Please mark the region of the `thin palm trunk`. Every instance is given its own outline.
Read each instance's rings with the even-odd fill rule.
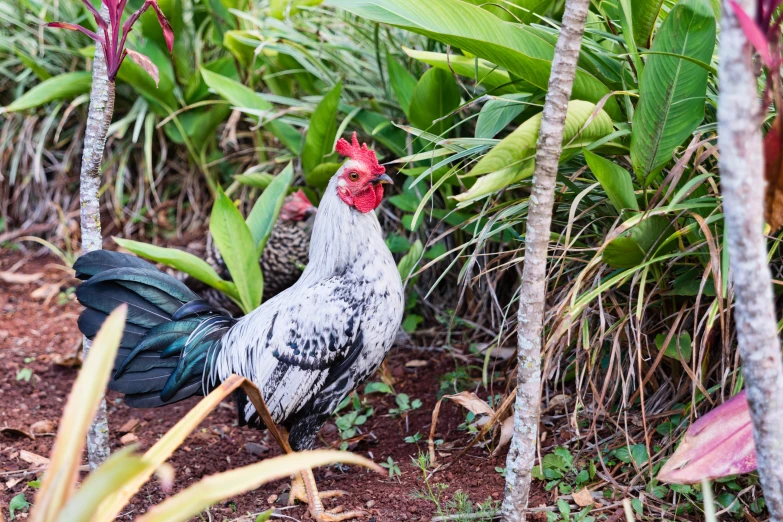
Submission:
[[[88,116],[85,134],[80,179],[81,228],[82,246],[82,254],[102,249],[99,192],[102,178],[101,165],[108,129],[113,115],[115,94],[115,84],[108,79],[106,61],[101,46],[97,45],[93,65],[93,75]],[[98,467],[110,454],[109,435],[105,398],[100,404],[87,436],[88,461],[91,469]],[[104,3],[99,14],[108,21],[108,9]],[[90,342],[85,336],[83,346],[85,357],[90,349]]]
[[[518,383],[514,414],[514,431],[507,459],[505,493],[502,509],[503,518],[507,522],[524,521],[531,483],[531,472],[535,461],[540,401],[540,363],[546,287],[547,254],[553,208],[555,187],[568,103],[571,92],[590,0],[567,0],[560,33],[555,51],[537,144],[536,165],[529,205],[525,244],[525,258],[520,293],[518,317]]]
[[[751,48],[732,10],[724,1],[719,54],[720,93],[718,109],[721,184],[727,241],[735,299],[735,313],[738,343],[753,426],[759,472],[766,502],[772,521],[783,522],[783,367],[777,329],[770,272],[767,262],[766,240],[763,234],[764,219],[763,206],[765,185],[764,165],[757,84],[751,57]],[[756,18],[756,0],[737,0],[752,20]]]

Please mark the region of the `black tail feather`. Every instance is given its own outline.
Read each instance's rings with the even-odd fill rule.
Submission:
[[[210,306],[176,279],[159,271],[154,265],[130,255],[107,251],[97,251],[82,256],[74,266],[77,276],[85,280],[76,291],[77,298],[85,307],[78,321],[80,330],[90,338],[94,336],[109,313],[123,303],[128,305],[128,317],[119,351],[114,365],[115,373],[109,384],[110,389],[126,394],[124,402],[133,407],[155,407],[179,401],[204,391],[206,365],[220,347],[220,338],[236,322],[226,312]]]

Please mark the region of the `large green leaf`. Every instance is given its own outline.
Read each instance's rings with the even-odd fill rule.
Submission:
[[[415,78],[407,69],[397,62],[391,53],[387,52],[386,60],[390,84],[401,109],[407,116],[409,113],[411,98],[417,82]],[[406,52],[408,50],[403,48]]]
[[[432,38],[494,63],[539,89],[547,90],[554,51],[554,46],[530,30],[529,26],[504,22],[486,10],[459,0],[356,0],[328,0],[329,4],[346,10],[366,19],[403,28]],[[582,69],[577,69],[572,97],[596,103],[611,91],[602,81]],[[609,114],[616,118],[620,117],[619,107],[613,98],[607,101],[605,108]]]
[[[172,248],[166,248],[131,240],[114,237],[114,241],[120,246],[141,257],[164,264],[185,273],[239,301],[240,297],[234,284],[230,282],[222,280],[215,270],[203,260],[185,251]]]
[[[502,140],[482,158],[468,174],[468,176],[488,175],[482,177],[466,192],[454,197],[458,201],[469,201],[492,193],[533,174],[536,145],[541,119],[541,112],[526,121]],[[586,146],[611,133],[613,129],[611,118],[602,109],[595,113],[596,106],[589,102],[574,100],[569,103],[563,137],[563,150],[560,161],[565,161]]]
[[[648,47],[650,37],[662,5],[664,0],[633,0],[631,16],[633,27],[633,31],[635,42],[638,46],[644,47]]]
[[[333,152],[337,129],[337,114],[342,88],[342,82],[338,82],[323,98],[316,107],[311,116],[302,152],[302,166],[305,176],[321,163]]]
[[[688,60],[669,55],[652,54],[648,57],[640,89],[640,98],[634,114],[631,147],[631,157],[635,172],[641,181],[648,184],[672,158],[673,150],[682,144],[704,119],[704,103],[709,73],[702,67]],[[716,24],[712,9],[706,0],[681,0],[671,11],[654,38],[651,51],[681,55],[706,63],[711,62],[716,36]]]
[[[457,108],[460,102],[460,91],[452,75],[448,72],[441,69],[431,68],[425,72],[417,84],[412,94],[410,106],[410,115],[411,123],[418,128],[443,137],[450,127],[453,117],[445,117]]]
[[[585,150],[583,154],[588,165],[598,181],[601,185],[616,210],[620,213],[625,209],[638,210],[638,203],[635,196],[632,179],[630,173],[615,163],[589,151]]]
[[[523,123],[515,130],[496,145],[474,166],[469,175],[474,176],[502,170],[519,164],[526,160],[534,158],[536,149],[536,143],[542,115],[538,113]],[[602,110],[596,111],[596,106],[588,102],[576,100],[569,102],[563,136],[564,154],[570,151],[588,145],[613,131],[612,119]]]
[[[516,92],[520,89],[515,87],[508,72],[485,60],[478,58],[472,58],[456,54],[449,54],[414,50],[403,47],[403,51],[409,56],[417,60],[448,72],[453,72],[471,79],[493,94],[497,95]]]
[[[481,7],[491,12],[501,19],[508,22],[533,23],[537,23],[541,20],[536,14],[542,14],[554,3],[550,0],[505,0],[501,2],[488,2],[485,0],[462,0]]]
[[[219,189],[212,211],[210,219],[210,232],[216,245],[222,256],[237,289],[244,312],[248,313],[260,305],[263,291],[263,280],[254,239],[240,212],[223,191]]]
[[[73,72],[59,75],[46,80],[35,86],[4,108],[0,109],[0,112],[8,112],[19,111],[36,108],[52,101],[71,98],[90,91],[93,75],[89,72]]]
[[[254,205],[246,221],[247,226],[252,236],[257,253],[256,260],[260,257],[271,233],[289,188],[294,178],[293,166],[290,162],[269,184]]]
[[[207,85],[234,106],[238,108],[247,108],[262,111],[274,112],[274,107],[255,92],[237,81],[202,68],[201,73]],[[272,120],[265,125],[283,144],[293,152],[298,154],[301,146],[301,135],[289,124],[276,120]]]
[[[669,220],[663,216],[653,215],[640,222],[623,235],[614,239],[605,247],[602,257],[604,262],[614,268],[634,268],[653,256],[658,248],[674,230]],[[669,242],[665,248],[668,249],[673,247],[675,243]]]

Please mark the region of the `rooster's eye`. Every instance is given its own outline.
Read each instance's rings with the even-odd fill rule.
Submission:
[[[358,173],[356,172],[353,172],[349,173],[349,179],[352,181],[358,181],[359,177]]]

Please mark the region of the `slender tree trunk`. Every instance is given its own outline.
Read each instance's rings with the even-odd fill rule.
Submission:
[[[557,171],[562,147],[563,131],[590,0],[567,0],[560,33],[555,51],[537,144],[536,163],[526,229],[525,256],[518,311],[518,385],[514,413],[514,431],[507,459],[505,494],[501,510],[506,522],[524,521],[531,481],[531,471],[535,461],[540,402],[540,363],[546,287],[546,266]]]
[[[718,109],[721,184],[727,241],[734,291],[736,297],[735,310],[738,342],[753,425],[759,472],[767,506],[774,522],[783,521],[783,366],[781,362],[781,345],[777,336],[776,319],[770,273],[767,261],[766,241],[763,235],[765,178],[757,83],[751,60],[751,48],[732,11],[724,1],[719,55],[720,93]],[[756,18],[756,0],[737,0],[752,20]]]
[[[80,179],[82,254],[102,249],[99,194],[102,178],[101,165],[108,129],[113,115],[115,94],[115,84],[108,79],[105,57],[100,45],[96,45],[93,67],[93,75],[87,123],[85,133]],[[110,454],[109,436],[105,398],[100,404],[87,436],[88,461],[91,469],[98,467]],[[86,356],[92,343],[85,337],[83,341],[84,356]],[[99,14],[108,22],[108,9],[103,3]]]

